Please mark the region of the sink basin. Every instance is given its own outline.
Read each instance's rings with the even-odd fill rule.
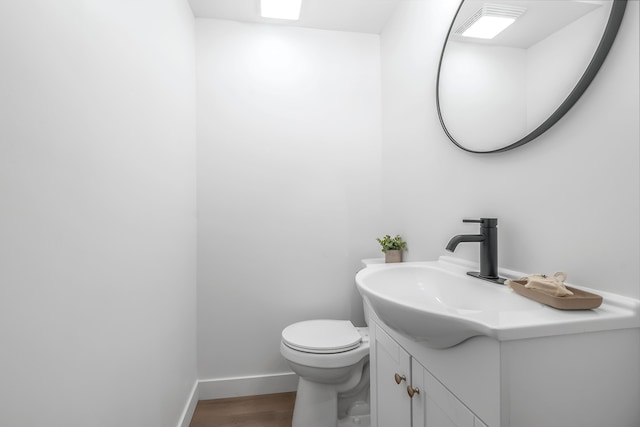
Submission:
[[[451,257],[441,257],[438,261],[385,264],[374,264],[360,271],[356,276],[357,289],[378,318],[392,328],[432,348],[446,348],[454,346],[474,336],[486,336],[501,340],[508,340],[640,326],[640,301],[599,291],[592,291],[604,296],[604,303],[597,310],[564,311],[558,310],[520,296],[507,287],[468,276],[465,272],[473,269],[473,265]],[[526,274],[509,271],[500,270],[503,277],[521,277]]]

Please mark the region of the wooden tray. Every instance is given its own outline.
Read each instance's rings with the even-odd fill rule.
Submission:
[[[599,307],[603,300],[602,296],[598,295],[568,286],[565,287],[575,294],[561,297],[552,296],[534,289],[525,288],[524,284],[519,283],[511,279],[510,284],[511,288],[518,294],[546,305],[563,310],[574,310],[593,309]]]

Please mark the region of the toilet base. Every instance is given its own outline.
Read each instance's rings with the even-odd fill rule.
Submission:
[[[338,421],[338,427],[370,427],[370,415],[365,415],[361,416],[349,416]]]
[[[343,417],[338,420],[338,427],[370,427],[370,407],[369,403],[362,401],[354,401],[350,406],[347,412],[347,415]]]
[[[334,387],[328,385],[316,383],[312,383],[301,377],[299,379],[297,392],[292,421],[292,427],[336,427],[337,418],[327,417],[327,414],[337,414],[337,394]]]
[[[351,402],[345,414],[338,418],[339,395],[334,384],[323,384],[309,381],[303,377],[299,377],[296,399],[293,412],[292,427],[370,427],[370,407],[368,401],[368,362],[362,372],[367,373],[366,380],[353,390],[353,383],[361,380],[362,376],[356,370],[350,380],[343,384],[357,395],[366,394],[366,401],[359,400]],[[344,393],[340,401],[344,403]]]

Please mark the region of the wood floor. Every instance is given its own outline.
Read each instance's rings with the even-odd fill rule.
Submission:
[[[291,427],[291,423],[295,398],[295,392],[233,398],[199,401],[189,427]]]

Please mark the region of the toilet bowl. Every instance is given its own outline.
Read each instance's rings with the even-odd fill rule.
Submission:
[[[329,427],[358,425],[369,426],[369,343],[368,328],[356,328],[351,322],[342,320],[311,320],[292,324],[283,330],[280,348],[281,353],[291,368],[299,377],[297,392],[292,423],[292,427]]]

